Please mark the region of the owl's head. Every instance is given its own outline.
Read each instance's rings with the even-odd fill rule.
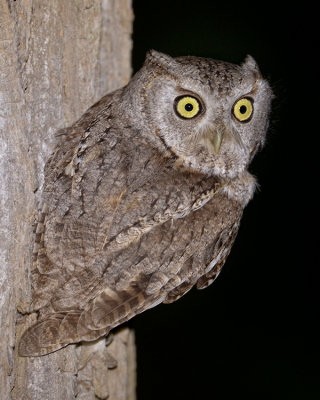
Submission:
[[[165,148],[174,154],[185,168],[206,174],[229,178],[234,178],[245,170],[259,147],[264,144],[268,123],[268,118],[272,94],[269,84],[263,79],[253,58],[249,55],[241,65],[236,65],[211,59],[194,57],[182,57],[174,58],[152,50],[148,53],[143,67],[133,78],[125,89],[124,94],[131,103],[129,113],[141,130],[141,134],[145,135],[160,148]]]

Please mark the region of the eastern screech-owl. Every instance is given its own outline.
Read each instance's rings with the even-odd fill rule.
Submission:
[[[136,315],[160,303],[172,303],[196,285],[200,290],[211,284],[219,273],[234,242],[244,208],[253,195],[256,184],[255,178],[247,171],[248,165],[265,140],[272,94],[268,83],[263,79],[253,58],[248,56],[240,66],[205,58],[191,57],[173,57],[150,50],[142,68],[131,80],[128,85],[104,97],[87,111],[72,127],[60,131],[60,142],[46,165],[42,207],[36,235],[32,310],[39,310],[38,322],[24,333],[19,346],[20,356],[35,356],[47,354],[74,342],[94,340],[106,334],[113,328]]]

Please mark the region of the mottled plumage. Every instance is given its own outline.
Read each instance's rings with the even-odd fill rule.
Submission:
[[[37,228],[34,255],[32,310],[40,310],[38,322],[24,333],[19,346],[20,355],[29,356],[43,355],[75,342],[93,340],[108,333],[111,329],[139,313],[160,303],[170,303],[182,296],[195,285],[200,289],[209,286],[219,273],[230,251],[238,229],[243,210],[254,193],[255,180],[246,170],[256,151],[264,142],[268,122],[271,94],[268,84],[262,78],[254,60],[250,57],[240,66],[204,58],[188,57],[173,58],[151,50],[143,67],[126,86],[104,97],[83,115],[81,119],[71,127],[59,132],[60,141],[46,166],[42,208]],[[238,120],[234,104],[241,98],[248,98],[247,103],[239,103],[240,119],[244,115],[242,105],[254,108],[251,116],[244,121]]]

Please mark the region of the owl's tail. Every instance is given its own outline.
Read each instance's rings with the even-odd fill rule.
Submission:
[[[40,356],[48,354],[64,347],[71,343],[79,342],[81,339],[77,331],[77,327],[81,312],[68,312],[64,313],[56,313],[52,314],[46,319],[37,323],[26,330],[20,339],[19,348],[19,355],[24,357],[31,356]],[[96,339],[97,338],[108,333],[105,329],[95,332]]]
[[[147,296],[137,291],[134,296],[130,295],[126,292],[118,293],[113,292],[113,301],[111,298],[111,291],[107,289],[97,297],[88,310],[71,311],[51,314],[45,319],[36,323],[25,331],[20,340],[19,347],[19,356],[42,356],[58,350],[72,343],[76,343],[82,341],[92,341],[108,334],[111,329],[130,319],[135,315],[162,302],[165,297],[159,296],[159,293],[152,296]]]

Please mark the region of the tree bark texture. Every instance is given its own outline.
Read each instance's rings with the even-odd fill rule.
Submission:
[[[135,354],[133,333],[127,328],[118,330],[107,347],[106,338],[89,344],[70,346],[44,357],[22,358],[17,355],[17,342],[22,333],[36,318],[35,314],[25,315],[31,299],[31,281],[30,277],[34,224],[40,200],[44,165],[54,146],[54,133],[57,129],[70,125],[80,117],[84,111],[104,94],[125,84],[131,75],[130,62],[132,17],[131,0],[0,0],[0,264],[0,400],[12,399],[49,400],[90,399],[131,400],[135,398]]]

